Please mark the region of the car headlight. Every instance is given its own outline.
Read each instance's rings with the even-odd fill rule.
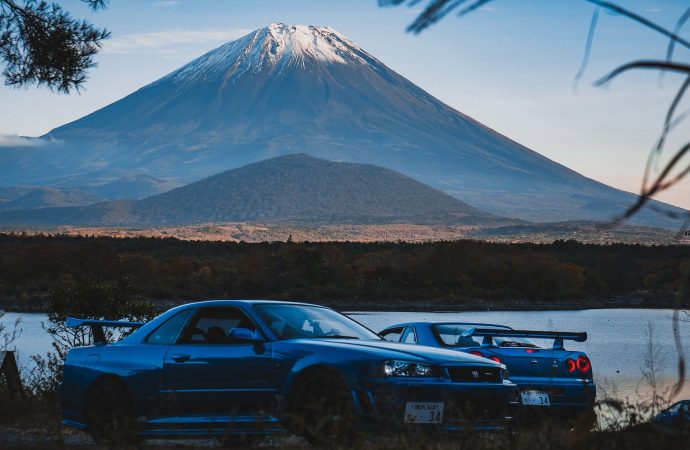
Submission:
[[[390,360],[392,361],[386,361],[383,366],[384,372],[387,376],[408,377],[435,377],[439,376],[439,369],[431,365],[420,363],[404,361]]]

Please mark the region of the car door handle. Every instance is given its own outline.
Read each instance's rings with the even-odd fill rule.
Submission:
[[[184,354],[174,354],[173,356],[172,354],[172,359],[176,362],[181,363],[187,361],[190,357],[190,355]]]

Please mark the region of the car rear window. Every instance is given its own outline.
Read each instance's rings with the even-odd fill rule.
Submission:
[[[171,317],[161,325],[147,337],[146,342],[152,344],[171,345],[176,342],[182,328],[193,311],[194,310],[188,309],[179,312]]]
[[[480,336],[462,336],[462,333],[472,328],[497,329],[497,330],[508,329],[503,327],[487,325],[463,324],[436,324],[432,326],[433,332],[440,344],[450,347],[473,347],[481,345],[483,338]],[[494,345],[501,347],[537,347],[531,340],[525,338],[505,337],[493,337]]]

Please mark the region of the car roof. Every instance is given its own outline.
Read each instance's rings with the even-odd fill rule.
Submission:
[[[392,328],[402,327],[407,326],[421,326],[444,325],[459,325],[480,326],[484,326],[497,327],[507,329],[512,329],[511,327],[503,325],[496,324],[482,323],[468,322],[446,321],[416,321],[414,322],[410,322],[400,323],[389,326],[384,329],[386,330]]]
[[[240,304],[248,305],[267,304],[285,304],[307,306],[314,306],[323,307],[319,305],[307,303],[282,300],[249,299],[214,299],[212,300],[205,300],[203,301],[186,303],[179,306],[190,307],[201,307],[224,306],[236,306]]]

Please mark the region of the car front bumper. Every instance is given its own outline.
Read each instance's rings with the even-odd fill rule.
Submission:
[[[419,379],[387,378],[372,381],[355,392],[356,403],[365,429],[410,430],[428,429],[437,431],[482,430],[503,430],[510,422],[519,404],[517,387],[509,381],[498,383],[467,383],[453,382],[443,379]],[[438,422],[416,421],[405,413],[409,403],[416,404],[442,403],[443,407]]]

